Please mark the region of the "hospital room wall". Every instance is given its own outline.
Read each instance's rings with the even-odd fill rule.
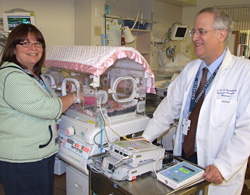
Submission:
[[[132,18],[136,18],[137,14],[139,10],[142,10],[143,14],[143,20],[152,20],[153,24],[152,27],[153,37],[160,39],[167,33],[168,29],[172,24],[177,22],[181,23],[182,17],[182,7],[181,7],[156,0],[106,0],[106,5],[110,5],[111,11],[111,15]]]
[[[105,12],[105,0],[75,0],[75,10],[74,14],[75,18],[74,22],[75,24],[75,36],[74,45],[102,45],[102,37],[105,32],[104,14]]]
[[[0,0],[0,18],[5,11],[8,11],[17,8],[35,12],[36,25],[42,32],[48,45],[71,45],[75,44],[80,45],[99,45],[101,42],[101,37],[97,35],[94,35],[94,26],[101,26],[101,33],[103,34],[105,30],[104,27],[104,20],[103,15],[105,10],[104,8],[105,4],[111,4],[111,14],[114,15],[125,17],[135,18],[139,10],[143,9],[143,18],[147,20],[151,20],[151,14],[156,22],[153,26],[153,32],[157,37],[161,38],[168,28],[172,23],[181,20],[181,8],[177,6],[172,5],[153,0],[121,0],[117,1],[111,0],[55,0],[49,0]]]
[[[14,9],[23,9],[29,11],[34,11],[35,15],[36,25],[42,32],[46,40],[47,45],[101,45],[101,35],[95,36],[94,33],[94,27],[96,26],[101,27],[102,33],[104,33],[104,20],[103,16],[104,12],[104,4],[105,0],[42,0],[44,1],[36,0],[0,0],[0,19],[4,12]]]
[[[74,9],[75,7],[74,16],[74,24],[75,28],[74,37],[75,37],[74,44],[77,45],[91,45],[91,8],[91,1],[81,0],[75,0]]]
[[[182,23],[182,7],[174,5],[159,1],[153,1],[152,7],[153,19],[154,23],[153,26],[153,41],[156,42],[165,42],[166,35],[170,27],[175,23]],[[161,45],[155,45],[152,49],[152,62],[150,65],[151,68],[154,72],[156,75],[158,72],[163,70],[159,68],[159,50],[161,50],[165,51],[170,45],[174,45],[176,48],[176,53],[180,52],[181,48],[181,42],[179,41],[168,41],[167,44]]]
[[[201,9],[205,7],[214,6],[235,6],[250,5],[250,0],[219,0],[221,1],[215,0],[197,0],[197,6],[189,7],[183,7],[182,14],[182,23],[183,23],[190,26],[192,28],[194,23],[195,17],[195,13],[196,13]],[[188,40],[182,42],[181,46],[181,50],[185,52],[191,59],[195,59],[197,58],[194,54],[194,49],[193,44],[191,38],[186,39]]]
[[[154,41],[158,42],[160,41],[164,41],[163,38],[166,34],[171,25],[176,22],[181,23],[182,17],[182,7],[155,0],[106,0],[106,4],[110,5],[111,11],[111,15],[119,16],[123,17],[136,18],[138,11],[142,9],[143,15],[143,20],[152,20],[153,23],[152,28],[152,35],[151,53],[152,51],[151,58],[151,62],[150,66],[153,71],[158,69],[158,60],[159,62],[158,53],[158,49],[152,45]],[[180,42],[175,42],[174,43],[178,51],[180,48]],[[171,45],[173,42],[170,42]]]
[[[151,20],[152,5],[152,1],[154,0],[106,0],[105,3],[105,4],[110,6],[110,14],[116,16],[120,16],[124,18],[125,17],[134,18],[136,17],[139,10],[141,10],[143,14],[142,15],[144,20]]]
[[[124,17],[135,18],[139,10],[143,10],[143,19],[148,20],[153,19],[154,23],[152,28],[154,36],[161,39],[173,22],[181,22],[181,18],[182,8],[180,7],[154,0],[52,0],[54,1],[48,0],[0,0],[0,19],[4,12],[14,9],[22,9],[35,12],[36,25],[42,32],[46,40],[47,46],[54,45],[102,45],[102,35],[95,35],[94,30],[96,26],[101,28],[101,34],[104,34],[105,28],[104,18],[105,4],[111,4],[111,14]],[[158,62],[156,59],[156,66]]]
[[[121,17],[135,18],[139,10],[142,9],[144,14],[143,15],[144,19],[151,20],[151,10],[152,0],[90,0],[75,0],[75,45],[102,45],[102,37],[105,32],[105,24],[104,19],[105,9],[105,5],[110,5],[110,15]],[[95,29],[100,29],[100,32],[96,32]]]
[[[3,13],[10,10],[15,9],[23,9],[29,11],[34,11],[35,15],[36,25],[42,32],[46,41],[47,45],[73,45],[74,43],[74,0],[41,0],[43,1],[37,0],[0,0],[0,18],[2,18]]]
[[[4,12],[14,9],[22,9],[35,12],[36,25],[42,32],[46,40],[47,45],[102,45],[102,36],[100,36],[105,33],[104,13],[105,9],[105,3],[108,4],[109,2],[105,0],[48,0],[0,0],[0,17],[1,19]],[[147,3],[153,0],[124,0],[114,1],[112,0],[112,2],[123,10],[124,16],[129,17],[136,17],[138,10],[138,6],[134,7],[140,2],[145,2],[140,4],[140,7],[151,7],[151,4]],[[101,34],[96,35],[94,31],[96,26],[101,28]],[[120,16],[121,11],[118,8],[116,14],[114,8],[111,13]],[[144,16],[151,16],[151,12],[149,12]],[[131,4],[133,4],[133,9],[131,9]],[[130,3],[126,2],[130,1]]]

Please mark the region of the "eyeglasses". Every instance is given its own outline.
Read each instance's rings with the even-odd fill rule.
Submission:
[[[202,36],[211,31],[215,31],[220,29],[206,30],[202,29],[198,29],[198,30],[193,29],[189,31],[189,35],[192,36],[194,36],[195,33],[197,36]]]
[[[33,45],[37,48],[42,48],[42,46],[43,46],[41,42],[38,41],[33,43],[26,41],[22,42],[16,44],[21,45],[26,48],[32,47]]]

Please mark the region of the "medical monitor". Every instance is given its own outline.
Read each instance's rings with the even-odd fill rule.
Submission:
[[[17,26],[22,23],[27,24],[31,24],[35,25],[35,21],[34,12],[5,12],[7,13],[3,13],[3,22],[4,32],[7,33],[11,32],[11,30]]]
[[[188,32],[188,26],[178,24],[174,24],[171,28],[170,39],[173,40],[177,40],[175,41],[181,40],[185,40]]]

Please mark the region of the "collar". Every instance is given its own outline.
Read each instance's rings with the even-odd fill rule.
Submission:
[[[214,72],[217,68],[222,62],[226,54],[227,48],[227,46],[221,56],[214,61],[211,65],[207,66],[205,62],[204,63],[204,59],[202,62],[201,67],[202,70],[205,66],[207,68],[210,74],[213,74]]]

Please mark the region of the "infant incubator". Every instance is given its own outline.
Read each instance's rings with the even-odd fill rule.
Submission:
[[[146,61],[139,52],[132,48],[124,47],[90,46],[57,46],[47,48],[46,67],[44,76],[58,95],[65,95],[70,92],[77,91],[78,97],[84,94],[85,100],[84,106],[79,98],[76,101],[61,117],[59,124],[60,137],[61,141],[58,157],[82,172],[88,175],[87,162],[89,156],[97,153],[104,152],[107,147],[107,143],[112,142],[124,136],[133,136],[143,131],[147,125],[149,118],[145,115],[146,103],[146,93],[155,93],[154,84],[154,75]]]

